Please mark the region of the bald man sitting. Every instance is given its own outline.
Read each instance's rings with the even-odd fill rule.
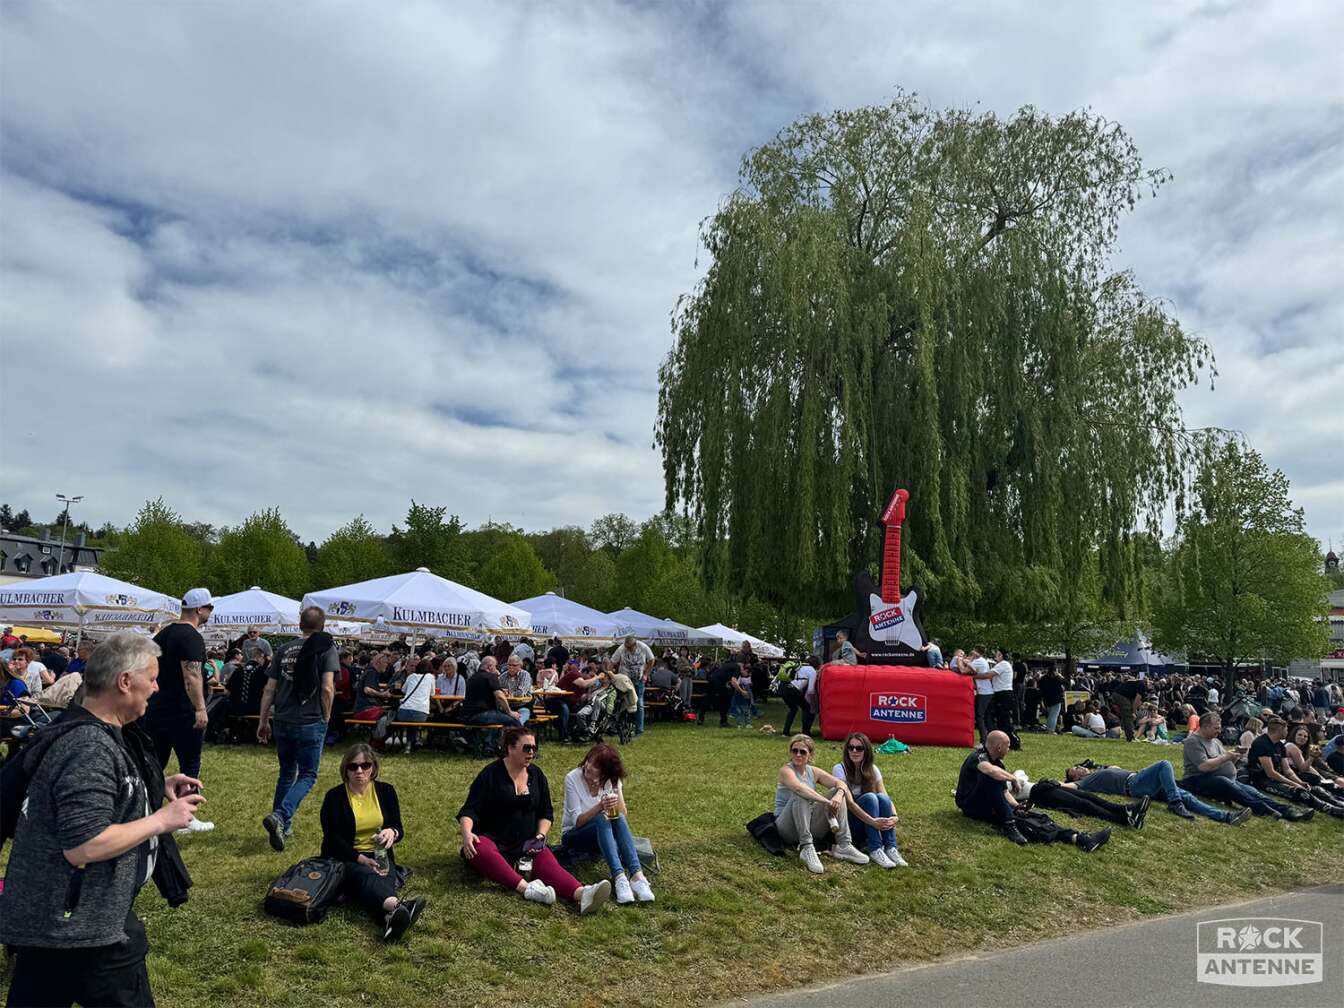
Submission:
[[[996,730],[988,733],[984,746],[971,753],[961,767],[954,800],[965,816],[995,825],[1005,837],[1019,844],[1060,842],[1074,845],[1089,853],[1103,846],[1110,838],[1110,828],[1087,834],[1057,824],[1042,813],[1021,808],[1010,789],[1015,777],[1004,767],[1003,758],[1010,750],[1010,738],[1006,733]]]

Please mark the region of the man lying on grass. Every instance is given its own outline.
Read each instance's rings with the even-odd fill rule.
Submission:
[[[967,817],[989,823],[999,828],[1005,837],[1018,844],[1059,842],[1076,845],[1089,854],[1109,841],[1109,827],[1093,833],[1085,833],[1055,824],[1046,814],[1022,809],[1010,789],[1015,777],[1004,767],[1003,758],[1010,748],[1010,740],[1007,734],[997,730],[989,732],[984,746],[971,753],[962,764],[955,793],[955,804]]]
[[[1071,767],[1066,772],[1066,783],[1082,791],[1136,797],[1159,797],[1166,802],[1168,811],[1184,819],[1194,819],[1196,813],[1218,822],[1238,825],[1250,817],[1251,811],[1245,808],[1233,810],[1222,809],[1203,803],[1194,795],[1180,788],[1176,783],[1172,764],[1165,760],[1158,761],[1137,772],[1114,766],[1098,766],[1089,760]]]

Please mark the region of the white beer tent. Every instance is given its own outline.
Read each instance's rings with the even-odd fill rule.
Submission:
[[[532,633],[531,616],[525,610],[434,574],[425,567],[411,572],[308,593],[303,598],[303,606],[319,606],[330,619],[377,625],[379,630],[430,637],[450,637],[476,641],[492,635],[516,635]]]
[[[139,629],[152,633],[160,626],[177,619],[180,614],[180,601],[164,594],[94,572],[78,571],[0,587],[0,623],[76,629],[82,633],[131,629]]]
[[[533,635],[542,638],[558,637],[567,642],[576,643],[608,644],[617,636],[618,626],[616,620],[604,613],[550,592],[512,603],[530,614]]]
[[[703,632],[718,637],[723,640],[725,645],[735,649],[740,648],[744,642],[751,644],[753,653],[759,657],[770,657],[779,658],[784,657],[784,649],[753,636],[721,624],[712,624],[698,628]]]
[[[718,638],[673,621],[660,619],[627,607],[607,614],[617,625],[617,636],[633,635],[650,644],[661,646],[672,646],[711,647],[720,645]]]
[[[234,639],[250,627],[256,626],[263,634],[297,636],[300,607],[299,601],[253,586],[247,590],[216,598],[213,611],[202,631],[208,637]]]

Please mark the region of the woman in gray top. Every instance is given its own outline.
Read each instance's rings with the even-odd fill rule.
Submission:
[[[775,806],[776,826],[782,840],[798,846],[800,859],[810,872],[820,874],[824,870],[815,849],[814,836],[829,831],[836,835],[832,854],[836,859],[858,864],[869,864],[870,858],[853,846],[846,808],[847,787],[845,782],[810,764],[816,748],[809,735],[799,734],[789,739],[790,759],[778,773]],[[824,794],[817,790],[818,782],[829,791]]]

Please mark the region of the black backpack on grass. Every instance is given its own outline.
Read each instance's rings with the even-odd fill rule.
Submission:
[[[264,902],[265,913],[299,924],[317,923],[323,920],[328,912],[338,901],[344,877],[344,864],[333,859],[317,857],[304,860],[286,870],[270,884]]]

